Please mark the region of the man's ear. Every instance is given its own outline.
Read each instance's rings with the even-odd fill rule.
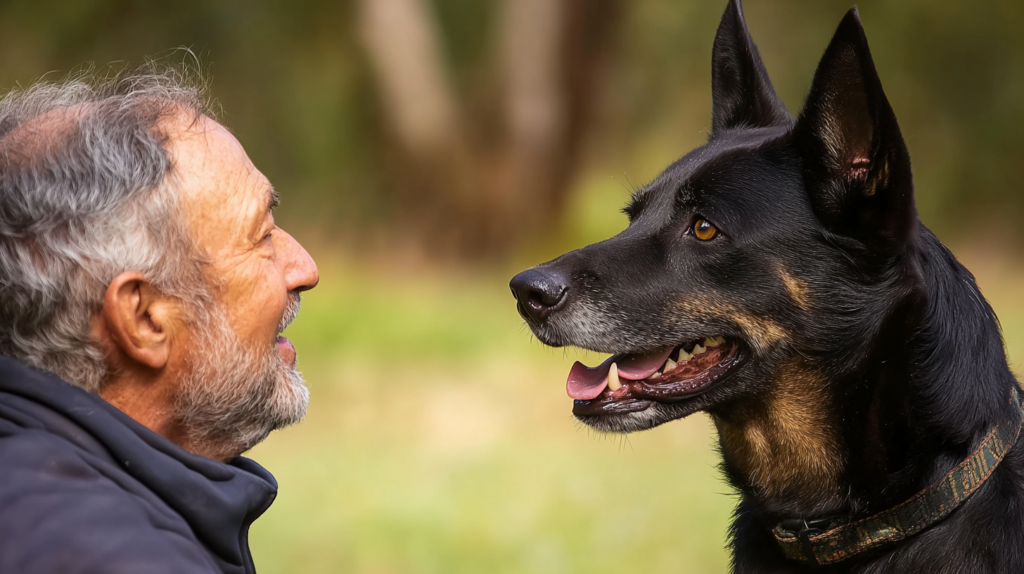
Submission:
[[[108,286],[102,305],[101,316],[108,345],[116,347],[126,359],[151,369],[162,369],[170,359],[171,341],[169,330],[174,314],[172,301],[161,295],[139,272],[125,272],[116,276]]]
[[[721,21],[713,46],[712,79],[713,110],[712,119],[712,137],[728,129],[739,127],[764,127],[789,124],[792,119],[776,94],[757,49],[750,36],[745,23],[740,0],[730,0]]]
[[[897,249],[913,238],[917,228],[910,158],[894,114],[886,97],[874,66],[858,12],[856,8],[849,11],[839,26],[816,71],[811,90],[794,132],[804,163],[805,180],[812,205],[820,221],[832,232],[860,240],[875,248]]]

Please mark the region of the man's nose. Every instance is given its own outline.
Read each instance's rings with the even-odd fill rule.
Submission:
[[[284,272],[286,285],[289,291],[301,292],[312,289],[318,284],[319,276],[317,267],[313,259],[297,240],[282,229],[278,228],[275,239],[275,248],[281,250],[285,266]]]
[[[510,287],[518,302],[517,307],[520,314],[528,321],[532,323],[540,323],[548,316],[550,312],[564,300],[568,293],[568,281],[564,273],[554,269],[532,268],[518,274],[510,281]]]

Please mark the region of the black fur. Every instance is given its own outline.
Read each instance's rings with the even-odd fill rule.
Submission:
[[[522,313],[539,339],[552,346],[572,345],[608,353],[641,353],[720,333],[736,347],[742,363],[699,393],[662,400],[629,391],[628,400],[579,402],[573,408],[580,420],[603,431],[627,432],[646,429],[703,410],[712,416],[722,432],[723,469],[742,496],[730,533],[736,573],[827,572],[971,573],[1024,572],[1024,460],[1021,447],[1013,448],[988,481],[946,520],[899,544],[818,569],[784,559],[769,530],[781,519],[843,515],[858,519],[892,507],[938,480],[971,453],[997,421],[1013,419],[1009,390],[1018,384],[1007,364],[997,321],[970,274],[916,218],[909,154],[876,72],[856,8],[847,13],[818,66],[804,110],[794,121],[779,101],[745,25],[739,0],[730,1],[714,44],[712,132],[707,144],[685,155],[637,193],[628,209],[630,227],[611,239],[571,252],[512,280]],[[757,419],[778,461],[766,472],[796,472],[777,484],[754,472],[742,431]],[[696,239],[692,227],[697,219],[710,220],[721,232],[709,242]],[[807,445],[823,447],[827,458],[800,450]],[[795,471],[780,468],[796,459]]]

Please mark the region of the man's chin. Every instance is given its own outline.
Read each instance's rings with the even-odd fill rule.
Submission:
[[[277,419],[281,423],[270,430],[276,430],[299,422],[303,419],[308,408],[310,397],[309,389],[302,376],[293,364],[286,367],[279,378],[274,398],[272,402],[272,408],[279,411]]]
[[[176,405],[179,424],[199,452],[217,454],[210,457],[226,460],[239,455],[255,446],[275,430],[297,423],[304,417],[309,403],[309,391],[294,362],[288,364],[278,348],[261,350],[245,349],[228,330],[209,332],[211,344],[203,347],[209,352],[195,357],[195,366],[180,389]]]
[[[238,454],[249,450],[264,440],[272,432],[299,422],[303,419],[308,408],[310,397],[309,390],[303,378],[294,366],[283,366],[275,381],[274,391],[267,402],[267,409],[262,413],[254,413],[248,424],[250,433],[240,432],[240,436],[244,436],[248,439],[240,450]]]

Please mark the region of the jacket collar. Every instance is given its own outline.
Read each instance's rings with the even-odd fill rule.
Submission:
[[[51,374],[33,369],[12,358],[0,356],[0,399],[6,393],[22,400],[9,401],[17,411],[18,425],[44,429],[95,455],[109,460],[147,487],[189,524],[196,536],[216,558],[236,567],[252,568],[247,540],[248,528],[272,503],[277,494],[277,483],[271,474],[254,461],[239,456],[226,464],[190,453],[140,424],[98,396],[74,386]]]

